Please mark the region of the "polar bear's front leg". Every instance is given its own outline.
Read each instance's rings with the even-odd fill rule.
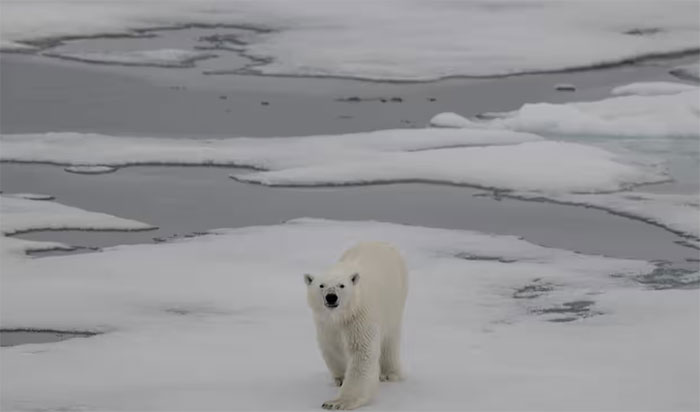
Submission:
[[[371,327],[364,330],[351,330],[344,333],[348,350],[349,362],[339,396],[337,399],[326,402],[322,405],[324,409],[355,409],[369,402],[377,390],[379,375],[380,341],[377,328]]]
[[[323,357],[332,376],[336,385],[337,386],[341,386],[344,380],[345,373],[346,371],[347,361],[344,350],[342,339],[338,330],[319,330],[318,336],[319,344]]]

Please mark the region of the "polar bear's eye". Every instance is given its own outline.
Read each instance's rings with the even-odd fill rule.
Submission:
[[[341,289],[345,287],[345,285],[344,284],[340,284],[339,286]]]
[[[319,286],[320,288],[324,288],[326,286],[324,284],[320,284]]]

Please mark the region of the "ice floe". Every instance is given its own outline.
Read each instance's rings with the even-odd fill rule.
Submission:
[[[0,199],[0,230],[5,235],[11,235],[17,233],[36,230],[120,230],[129,231],[154,229],[154,227],[145,223],[102,213],[92,212],[46,200],[34,200],[21,197],[2,195]]]
[[[81,2],[66,0],[14,1],[5,3],[0,23],[3,48],[10,48],[53,37],[129,33],[129,29],[196,24],[215,24],[251,26],[268,30],[240,47],[256,61],[247,71],[274,75],[343,76],[368,79],[413,80],[431,80],[452,76],[484,76],[569,69],[626,62],[642,56],[693,51],[698,49],[698,6],[696,2],[637,2],[621,1],[560,3],[545,1],[436,2],[428,0],[407,2],[365,2],[361,8],[353,1],[211,1],[186,0],[170,3],[167,8],[147,1]]]
[[[687,91],[696,91],[700,90],[697,86],[674,82],[639,82],[617,87],[612,90],[612,95],[634,95],[649,96],[675,94]]]
[[[656,270],[646,262],[591,256],[537,246],[514,237],[371,222],[340,222],[299,218],[281,225],[220,230],[208,236],[155,245],[121,246],[98,253],[3,262],[0,318],[5,328],[36,328],[104,332],[86,339],[2,349],[2,409],[173,410],[313,410],[336,393],[316,346],[311,314],[306,307],[302,273],[321,271],[356,241],[372,239],[394,242],[407,259],[411,286],[406,313],[403,356],[408,379],[399,384],[383,384],[369,410],[398,410],[511,409],[562,410],[574,404],[584,409],[692,409],[697,407],[698,361],[697,292],[692,290],[648,290],[633,280]],[[538,290],[524,298],[522,290]]]
[[[117,167],[111,166],[101,166],[70,166],[63,169],[67,172],[78,174],[102,174],[111,173],[117,170]]]
[[[180,49],[161,49],[157,50],[118,51],[104,52],[45,53],[47,55],[64,59],[93,63],[136,66],[179,67],[192,67],[196,61],[217,57],[216,55],[210,52],[184,50]]]
[[[386,154],[380,157],[341,162],[308,165],[308,166],[236,175],[236,180],[269,185],[302,186],[345,185],[397,182],[423,181],[512,190],[523,190],[543,192],[593,192],[618,190],[635,184],[663,181],[667,179],[663,172],[650,168],[644,168],[622,162],[612,153],[598,148],[574,143],[556,142],[532,142],[506,146],[444,149],[407,153]]]
[[[632,163],[602,149],[574,143],[547,142],[537,135],[501,130],[435,129],[405,129],[343,135],[276,138],[236,138],[215,140],[120,137],[93,134],[63,133],[2,135],[3,148],[0,159],[7,161],[40,162],[80,165],[186,164],[239,166],[267,170],[263,172],[235,175],[238,180],[273,185],[336,185],[418,180],[518,190],[591,192],[616,190],[636,184],[667,180],[664,170]]]

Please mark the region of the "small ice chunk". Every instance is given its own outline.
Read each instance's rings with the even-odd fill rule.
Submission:
[[[460,115],[453,112],[444,112],[434,116],[430,121],[430,125],[434,127],[449,128],[467,128],[478,127],[477,124]]]
[[[690,85],[682,83],[670,82],[638,82],[616,87],[612,91],[612,95],[635,95],[644,96],[667,95],[675,94],[687,91],[700,90],[697,86]]]
[[[112,166],[96,165],[98,166],[71,166],[64,168],[64,171],[71,173],[80,174],[103,174],[115,172],[119,168]]]

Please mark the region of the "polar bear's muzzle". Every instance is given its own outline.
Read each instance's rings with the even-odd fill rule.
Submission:
[[[324,302],[326,307],[330,308],[334,308],[338,306],[339,302],[338,295],[332,292],[327,294],[324,297]]]

